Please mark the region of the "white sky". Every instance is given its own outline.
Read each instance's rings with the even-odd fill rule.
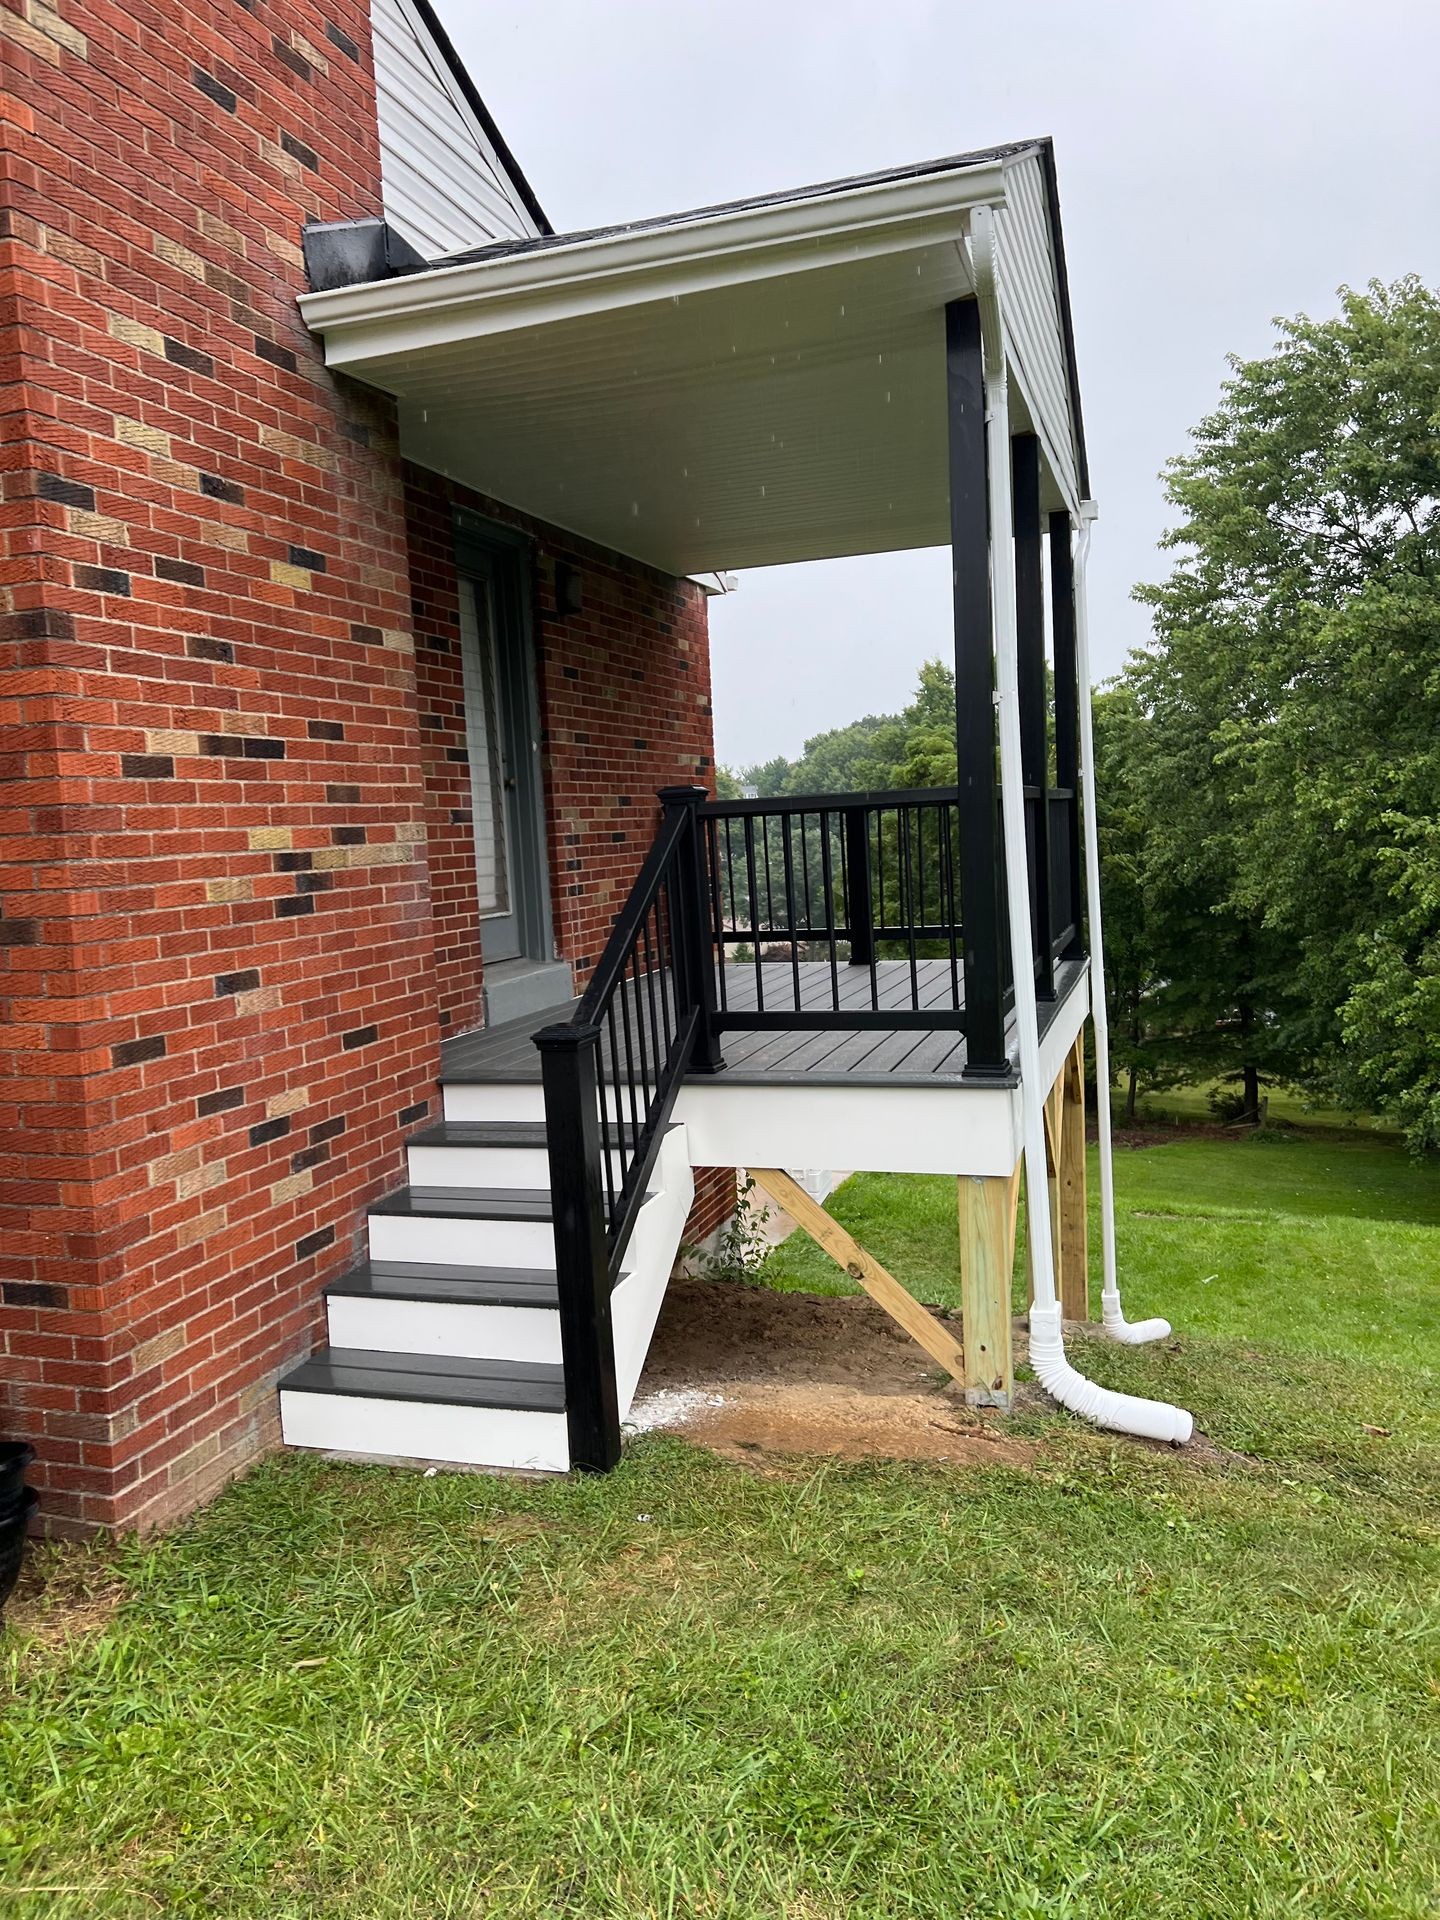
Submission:
[[[1102,508],[1090,573],[1096,671],[1112,673],[1147,630],[1129,588],[1165,569],[1155,543],[1167,520],[1157,472],[1216,398],[1227,351],[1264,352],[1272,315],[1333,310],[1335,287],[1413,272],[1440,283],[1440,8],[1431,0],[1049,0],[975,6],[968,0],[521,0],[438,0],[455,44],[557,229],[647,216],[1045,133],[1054,135],[1093,489]],[[745,572],[736,595],[711,603],[718,758],[732,766],[798,752],[808,734],[906,703],[921,659],[950,650],[948,554],[931,552]]]

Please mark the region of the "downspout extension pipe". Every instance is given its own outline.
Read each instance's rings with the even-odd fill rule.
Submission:
[[[1003,835],[1007,876],[1006,899],[1012,955],[1028,956],[1032,950],[1020,729],[1014,572],[1009,557],[1009,530],[1012,525],[1008,400],[994,211],[982,206],[972,213],[971,247],[974,282],[981,312],[989,457],[988,487],[992,541],[991,581],[994,615]],[[1037,1379],[1062,1406],[1101,1427],[1178,1445],[1190,1440],[1194,1420],[1184,1409],[1104,1389],[1071,1367],[1065,1355],[1060,1304],[1056,1296],[1044,1129],[1037,1007],[1033,971],[1025,964],[1014,966],[1014,1002],[1019,1054],[1027,1216],[1035,1295],[1030,1314],[1030,1360]],[[1087,714],[1088,673],[1081,668],[1081,708]],[[1083,660],[1081,630],[1077,621],[1077,666]],[[1091,995],[1103,1005],[1103,993]]]
[[[1078,1372],[1067,1360],[1063,1344],[1060,1304],[1054,1300],[1042,1304],[1038,1293],[1029,1315],[1029,1358],[1034,1373],[1047,1392],[1074,1413],[1100,1427],[1179,1446],[1189,1441],[1193,1432],[1193,1418],[1187,1410],[1165,1403],[1120,1393],[1101,1387]]]
[[[1081,783],[1082,787],[1093,1032],[1096,1063],[1098,1135],[1103,1266],[1102,1325],[1107,1337],[1121,1344],[1146,1344],[1169,1337],[1171,1324],[1160,1316],[1132,1324],[1126,1320],[1118,1287],[1115,1228],[1112,1132],[1109,1092],[1111,1078],[1105,982],[1090,669],[1086,578],[1092,526],[1098,513],[1092,501],[1083,503],[1074,567],[1076,663],[1079,688]]]

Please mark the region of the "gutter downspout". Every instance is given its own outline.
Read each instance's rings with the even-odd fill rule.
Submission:
[[[1181,1445],[1194,1431],[1190,1413],[1167,1404],[1109,1391],[1082,1376],[1065,1358],[1060,1305],[1055,1289],[1035,986],[1029,959],[1032,951],[1020,733],[1014,570],[1009,558],[1012,521],[1008,401],[994,212],[982,206],[971,217],[972,261],[982,323],[988,452],[992,593],[994,611],[1006,890],[1020,1068],[1027,1221],[1035,1294],[1030,1314],[1030,1361],[1036,1376],[1051,1395],[1070,1410],[1101,1427]]]
[[[1094,501],[1082,502],[1075,565],[1076,655],[1080,702],[1080,744],[1093,1031],[1096,1063],[1097,1111],[1103,1261],[1102,1324],[1107,1337],[1124,1344],[1144,1344],[1163,1339],[1171,1333],[1170,1322],[1158,1317],[1132,1324],[1125,1319],[1117,1281],[1111,1115],[1109,1093],[1111,1081],[1104,965],[1090,667],[1089,663],[1086,577],[1092,526],[1099,514]]]

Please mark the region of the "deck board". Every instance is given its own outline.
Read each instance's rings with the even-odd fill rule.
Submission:
[[[726,1079],[741,1083],[928,1085],[960,1082],[966,1065],[965,1037],[953,1029],[875,1031],[871,1029],[735,1029],[721,1034]],[[449,1081],[537,1082],[541,1063],[532,1036],[541,1027],[569,1017],[572,1005],[444,1041],[442,1078]],[[726,1018],[742,1020],[762,999],[767,1012],[795,1010],[794,969],[788,960],[764,960],[758,992],[754,962],[727,962],[725,972]],[[910,962],[887,960],[876,963],[873,994],[869,967],[837,966],[841,1006],[853,1010],[912,1006]],[[947,958],[916,961],[919,1006],[944,1011],[954,1003],[951,962]],[[829,1008],[833,1003],[829,959],[800,962],[800,1008]],[[1084,962],[1061,962],[1056,969],[1057,999],[1039,1006],[1042,1035],[1055,1012],[1083,978]],[[1007,1046],[1012,1062],[1017,1052],[1013,1018],[1007,1023]],[[610,1078],[602,1045],[602,1073]]]

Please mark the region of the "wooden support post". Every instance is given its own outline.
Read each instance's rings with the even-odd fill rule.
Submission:
[[[1068,1067],[1068,1058],[1045,1100],[1043,1116],[1046,1148],[1047,1192],[1050,1211],[1052,1255],[1056,1293],[1066,1314],[1065,1244],[1061,1229],[1061,1199],[1062,1121],[1066,1074]],[[1033,1275],[1030,1295],[1033,1301]]]
[[[1067,1061],[1045,1098],[1042,1111],[1046,1152],[1047,1188],[1051,1219],[1052,1257],[1057,1297],[1064,1301],[1064,1243],[1061,1231],[1061,1203],[1059,1173],[1061,1142],[1060,1138]],[[1034,1304],[1033,1252],[1027,1237],[1026,1256],[1027,1290],[1027,1309]]]
[[[958,1209],[966,1401],[972,1405],[1010,1406],[1014,1389],[1011,1331],[1011,1293],[1020,1167],[1010,1177],[959,1176]]]
[[[747,1168],[750,1177],[782,1208],[957,1381],[964,1378],[965,1360],[960,1344],[940,1321],[910,1295],[825,1209],[780,1169]]]
[[[1086,1181],[1083,1032],[1069,1056],[1062,1079],[1063,1097],[1059,1120],[1056,1225],[1056,1244],[1059,1251],[1060,1289],[1063,1317],[1068,1320],[1089,1319],[1088,1252],[1088,1225]]]

